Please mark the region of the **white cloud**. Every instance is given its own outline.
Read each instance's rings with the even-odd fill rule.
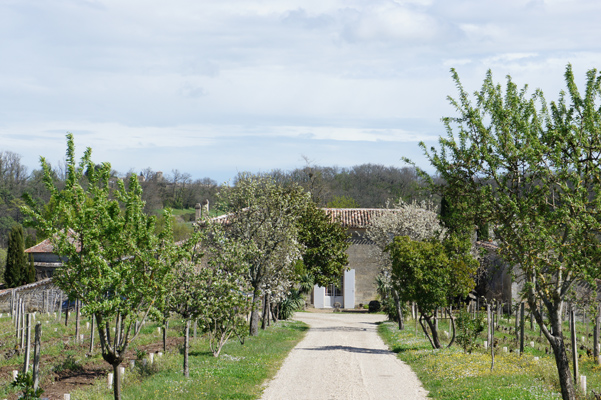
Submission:
[[[180,142],[195,148],[210,147],[213,153],[236,154],[230,163],[246,156],[267,163],[296,158],[297,146],[314,146],[324,153],[338,150],[337,161],[358,159],[360,144],[373,146],[374,162],[379,160],[375,149],[391,155],[390,144],[410,143],[442,133],[439,117],[453,113],[445,98],[456,93],[448,68],[456,67],[467,90],[478,90],[488,68],[501,83],[509,73],[517,84],[542,88],[550,99],[562,88],[565,65],[571,61],[580,81],[587,69],[601,66],[601,52],[599,48],[601,3],[592,0],[550,1],[509,0],[502,2],[474,0],[329,0],[171,0],[58,0],[51,2],[23,0],[0,2],[0,55],[0,137],[3,149],[31,153],[34,160],[39,154],[64,153],[64,131],[87,132],[82,138],[98,152],[114,153],[154,151],[152,160],[176,163],[182,159]],[[255,155],[243,148],[265,137]]]

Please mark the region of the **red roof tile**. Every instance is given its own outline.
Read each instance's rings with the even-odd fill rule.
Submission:
[[[342,224],[342,226],[348,229],[363,229],[368,227],[372,220],[388,213],[398,212],[398,210],[390,209],[360,208],[322,208],[331,218],[333,222],[337,220]]]
[[[25,250],[26,253],[53,253],[54,249],[50,239],[47,239]],[[75,233],[74,231],[70,230],[69,231],[69,236],[72,237]],[[79,247],[78,250],[79,252]]]

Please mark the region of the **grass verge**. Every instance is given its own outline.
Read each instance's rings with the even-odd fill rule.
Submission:
[[[182,372],[183,356],[177,352],[169,353],[158,359],[152,367],[139,365],[134,371],[126,372],[123,390],[123,399],[235,399],[258,399],[263,391],[263,382],[274,376],[290,350],[300,341],[308,327],[300,322],[284,321],[272,326],[265,331],[261,331],[258,337],[248,338],[243,346],[236,340],[228,342],[222,351],[222,355],[218,358],[213,357],[204,339],[193,341],[190,356],[190,378],[184,378]],[[92,388],[71,393],[73,398],[89,400],[112,399],[112,393],[107,387],[105,378],[97,381]]]
[[[379,332],[384,341],[398,356],[403,361],[411,366],[432,398],[449,400],[460,399],[504,400],[513,399],[559,399],[557,373],[553,358],[549,356],[534,360],[535,355],[525,351],[521,357],[515,353],[505,353],[497,348],[494,368],[491,372],[491,356],[481,348],[471,354],[464,354],[462,349],[456,346],[434,351],[421,331],[416,335],[414,324],[406,324],[406,329],[400,332],[394,323],[386,322],[379,325]]]

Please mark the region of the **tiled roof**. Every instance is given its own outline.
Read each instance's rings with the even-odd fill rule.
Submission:
[[[337,220],[342,224],[342,226],[348,229],[363,229],[368,227],[371,221],[383,215],[390,213],[398,212],[398,210],[390,209],[360,208],[322,208],[331,218],[333,222]]]
[[[50,239],[47,239],[25,250],[26,253],[53,253],[54,249]],[[69,231],[69,236],[72,237],[75,233],[74,231],[70,230]],[[78,250],[79,252],[79,247]]]
[[[390,209],[362,208],[321,208],[331,217],[332,222],[337,221],[341,223],[344,228],[351,229],[361,229],[366,228],[372,220],[387,213],[398,212],[398,210]],[[212,222],[227,225],[230,221],[232,214],[226,214],[211,219]]]
[[[47,239],[25,250],[26,253],[52,253],[53,251],[53,247],[49,239]]]
[[[398,212],[400,210],[388,209],[364,208],[322,208],[330,217],[332,222],[337,221],[341,223],[344,228],[351,229],[366,229],[372,220],[388,213]],[[227,225],[231,220],[232,214],[225,214],[211,219],[212,222]]]

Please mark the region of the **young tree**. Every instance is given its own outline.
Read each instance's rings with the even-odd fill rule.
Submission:
[[[540,89],[528,96],[526,87],[520,91],[508,76],[504,92],[500,85],[495,85],[489,71],[480,91],[473,94],[473,101],[463,88],[455,70],[453,76],[459,91],[459,99],[449,99],[458,113],[457,117],[444,119],[448,136],[439,140],[439,148],[422,149],[445,183],[440,189],[453,205],[453,211],[469,221],[474,221],[476,216],[493,225],[495,237],[500,243],[500,254],[512,265],[519,265],[523,274],[525,296],[537,322],[553,350],[558,371],[563,400],[576,398],[563,336],[562,318],[566,297],[575,283],[600,278],[601,247],[597,238],[601,228],[601,161],[601,110],[598,105],[601,95],[601,77],[596,70],[588,71],[584,96],[580,94],[575,84],[572,69],[568,64],[565,75],[567,94],[562,92],[558,101],[548,106]],[[539,305],[542,301],[547,317],[545,321]]]
[[[250,324],[250,335],[255,337],[258,333],[260,301],[266,287],[273,288],[293,276],[293,262],[301,257],[298,239],[298,220],[308,200],[308,195],[297,186],[283,187],[274,183],[272,179],[242,174],[238,178],[235,186],[221,193],[221,202],[231,214],[228,215],[227,226],[228,237],[247,249],[246,258],[249,268],[248,279],[253,295]]]
[[[413,301],[417,303],[420,314],[420,323],[424,332],[429,339],[433,348],[442,348],[437,331],[436,316],[437,310],[448,307],[452,299],[456,297],[465,297],[473,288],[475,284],[472,277],[476,270],[478,263],[470,254],[471,242],[450,236],[441,242],[437,240],[417,241],[412,240],[407,236],[397,236],[387,248],[392,262],[392,281],[399,294],[399,298],[403,301]],[[454,319],[451,314],[451,320],[453,335],[449,347],[453,342],[455,335]],[[424,319],[431,330],[431,337],[423,323]]]
[[[54,282],[73,297],[82,301],[84,305],[82,313],[94,316],[98,330],[103,359],[114,368],[114,399],[121,399],[121,383],[119,367],[131,342],[135,340],[142,326],[137,319],[144,321],[158,301],[165,295],[168,272],[177,259],[176,247],[173,243],[169,224],[159,236],[154,233],[154,218],[144,214],[141,188],[135,175],[130,176],[127,188],[121,180],[110,180],[111,170],[110,164],[95,165],[91,160],[91,148],[86,150],[80,162],[76,163],[73,135],[67,134],[66,174],[65,188],[59,191],[54,184],[50,168],[45,159],[41,159],[45,182],[51,193],[53,212],[46,215],[37,210],[31,199],[23,211],[32,224],[51,238],[55,253],[65,260],[63,266],[54,274]]]
[[[200,279],[202,292],[201,301],[202,307],[199,308],[198,319],[200,327],[208,334],[210,348],[214,356],[218,357],[222,348],[231,336],[235,334],[242,342],[247,333],[246,318],[248,314],[250,303],[249,295],[251,288],[246,278],[249,270],[248,260],[248,249],[243,246],[235,240],[229,239],[220,225],[212,225],[210,239],[205,242],[207,266],[201,269]]]
[[[28,283],[28,264],[26,255],[24,252],[24,248],[23,229],[21,225],[15,224],[10,231],[8,245],[6,261],[6,265],[4,273],[4,281],[8,287],[16,287]]]
[[[399,329],[403,329],[403,320],[402,309],[398,290],[390,281],[392,264],[390,255],[386,250],[395,236],[407,236],[416,241],[429,240],[435,238],[442,239],[446,229],[440,223],[435,207],[431,202],[409,203],[399,200],[399,202],[393,205],[388,211],[372,221],[369,226],[366,233],[367,238],[374,242],[376,246],[371,250],[371,256],[377,260],[381,268],[381,272],[379,276],[379,286],[385,294],[391,293],[395,307],[399,325]]]

